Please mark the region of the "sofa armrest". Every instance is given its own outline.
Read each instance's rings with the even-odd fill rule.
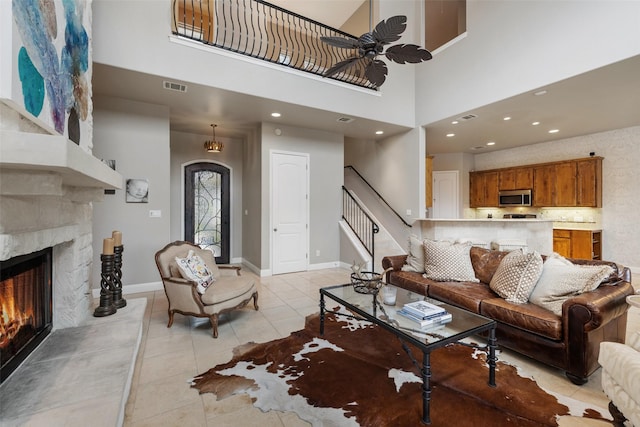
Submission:
[[[626,313],[629,307],[625,298],[635,292],[630,282],[625,281],[621,281],[613,283],[606,283],[601,285],[593,291],[583,293],[571,298],[564,302],[563,307],[563,318],[568,323],[569,329],[580,325],[580,329],[584,332],[588,332],[599,328],[616,318]]]
[[[407,256],[408,255],[405,254],[401,255],[386,256],[382,258],[382,265],[383,269],[386,273],[385,281],[390,284],[390,274],[394,271],[400,271],[403,265],[405,264]]]

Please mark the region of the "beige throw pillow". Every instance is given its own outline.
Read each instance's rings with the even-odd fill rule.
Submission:
[[[471,262],[470,253],[471,244],[462,243],[454,243],[443,241],[424,240],[423,245],[424,249],[425,269],[424,277],[436,281],[458,281],[479,282],[475,275]]]
[[[405,263],[400,270],[404,271],[424,273],[424,253],[423,242],[416,237],[415,235],[411,235],[408,240],[409,247],[408,250],[408,254]]]
[[[519,304],[527,303],[530,295],[542,273],[543,267],[543,261],[541,255],[537,252],[523,253],[523,250],[516,250],[509,253],[502,259],[491,280],[490,284],[490,288],[508,302]]]
[[[612,267],[605,265],[576,265],[559,256],[550,256],[544,263],[542,273],[529,298],[530,302],[553,312],[558,316],[562,316],[562,304],[571,297],[586,292],[594,290],[612,273]]]

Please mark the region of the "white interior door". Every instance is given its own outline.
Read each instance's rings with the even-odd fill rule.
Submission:
[[[308,155],[295,153],[280,153],[272,152],[271,158],[272,184],[271,206],[272,214],[272,274],[280,274],[301,271],[306,271],[308,267]]]
[[[446,219],[459,218],[459,202],[458,171],[433,171],[433,189],[432,218],[444,218]]]

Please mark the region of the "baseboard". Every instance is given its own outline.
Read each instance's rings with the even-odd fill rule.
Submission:
[[[341,263],[338,261],[334,261],[332,262],[325,263],[311,264],[308,266],[308,270],[311,271],[324,269],[328,269],[341,267]]]
[[[123,295],[134,294],[138,293],[151,292],[163,290],[162,282],[151,282],[147,283],[126,285],[122,287],[122,291]],[[99,298],[101,289],[92,289],[92,294],[93,298]]]

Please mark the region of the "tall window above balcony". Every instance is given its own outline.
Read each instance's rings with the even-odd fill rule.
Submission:
[[[425,45],[428,50],[433,51],[453,40],[457,37],[466,32],[466,0],[425,0]]]

